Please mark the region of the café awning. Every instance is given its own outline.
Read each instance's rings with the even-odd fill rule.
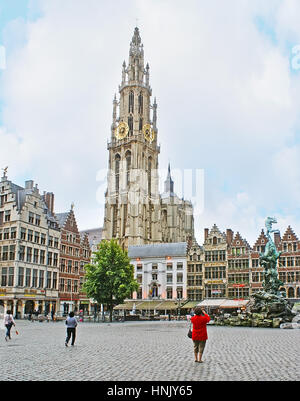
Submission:
[[[183,309],[188,309],[195,308],[199,303],[199,301],[190,301],[188,302],[180,308]]]
[[[136,305],[136,310],[152,310],[157,309],[157,305],[158,307],[161,303],[161,301],[149,300],[150,301],[145,301],[140,303]]]
[[[221,309],[232,308],[240,308],[247,305],[249,301],[250,300],[225,300],[220,306]]]
[[[172,301],[167,301],[163,302],[159,302],[161,303],[155,308],[158,310],[174,310],[178,308],[178,303],[176,303]]]

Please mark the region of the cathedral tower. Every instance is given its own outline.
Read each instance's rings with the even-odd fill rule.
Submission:
[[[158,157],[160,150],[157,144],[157,107],[156,100],[151,104],[152,90],[149,83],[150,73],[148,64],[144,65],[144,52],[138,28],[135,28],[133,37],[130,45],[128,65],[124,61],[122,69],[122,80],[119,89],[119,101],[115,95],[113,102],[113,119],[111,129],[111,139],[108,144],[109,158],[108,186],[105,196],[105,212],[103,232],[103,239],[116,238],[122,246],[126,248],[130,245],[140,245],[150,243],[158,243],[162,241],[160,222],[160,199],[158,187]]]

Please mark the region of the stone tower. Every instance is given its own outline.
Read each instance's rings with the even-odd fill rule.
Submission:
[[[148,63],[144,65],[144,52],[138,28],[135,28],[133,37],[130,45],[128,66],[124,61],[122,71],[122,80],[119,89],[119,101],[115,95],[113,102],[113,119],[111,129],[111,139],[108,144],[109,158],[108,186],[105,196],[105,213],[103,231],[103,239],[116,238],[125,249],[130,245],[140,245],[150,243],[160,243],[162,239],[160,220],[160,199],[158,187],[158,157],[160,150],[157,144],[157,107],[156,100],[151,104],[152,90],[149,83],[150,76]]]

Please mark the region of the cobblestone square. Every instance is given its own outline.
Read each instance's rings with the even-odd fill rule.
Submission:
[[[0,355],[2,368],[0,372],[0,380],[35,381],[153,381],[287,381],[300,380],[300,330],[291,330],[226,327],[208,326],[208,340],[205,351],[203,364],[195,364],[194,359],[192,342],[187,336],[188,326],[186,322],[136,322],[114,323],[82,323],[78,325],[76,345],[65,348],[64,343],[66,330],[64,322],[48,323],[17,321],[18,336],[12,328],[12,340],[7,342],[4,338],[5,331],[1,329]]]

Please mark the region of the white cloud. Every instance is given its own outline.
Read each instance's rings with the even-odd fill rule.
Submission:
[[[263,222],[262,209],[270,210],[281,217],[287,190],[291,199],[284,212],[286,216],[296,216],[295,206],[299,195],[298,187],[289,190],[289,182],[298,179],[298,173],[290,173],[299,170],[298,147],[290,143],[296,141],[299,124],[299,75],[291,75],[284,37],[288,38],[289,23],[292,22],[293,38],[300,34],[295,16],[299,7],[296,1],[274,1],[271,8],[257,1],[199,1],[155,0],[124,1],[74,0],[39,0],[43,16],[34,22],[14,21],[6,28],[8,52],[7,69],[3,73],[2,88],[5,105],[3,116],[5,126],[0,133],[1,144],[5,151],[0,154],[1,163],[10,165],[10,178],[17,182],[22,175],[19,167],[26,164],[28,173],[45,189],[55,192],[57,211],[67,210],[73,200],[78,207],[79,228],[95,227],[103,223],[103,211],[97,201],[97,171],[107,167],[108,152],[106,146],[110,133],[113,97],[121,80],[121,67],[123,60],[127,62],[129,46],[135,22],[138,17],[146,61],[150,63],[151,85],[158,102],[158,124],[161,147],[160,168],[166,168],[169,160],[174,169],[192,168],[205,170],[205,210],[196,227],[197,233],[214,223],[224,227],[234,227],[246,237],[254,235]],[[273,23],[278,39],[277,45],[256,28],[254,21],[259,14]]]

